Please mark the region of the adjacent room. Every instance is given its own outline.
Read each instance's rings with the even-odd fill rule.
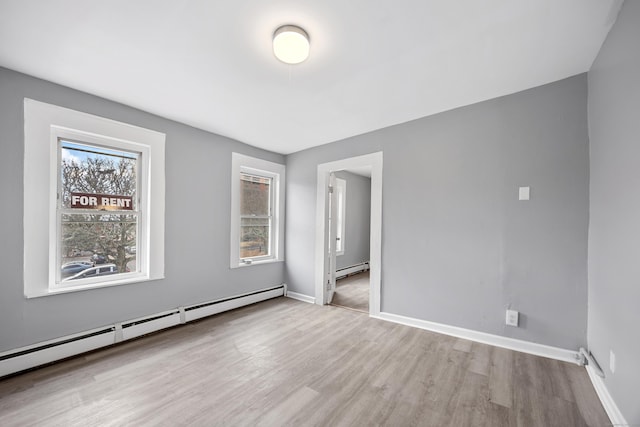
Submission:
[[[450,1],[173,1],[0,0],[0,196],[5,206],[0,227],[0,426],[172,425],[533,426],[640,426],[640,367],[639,252],[640,172],[640,2],[631,0]]]

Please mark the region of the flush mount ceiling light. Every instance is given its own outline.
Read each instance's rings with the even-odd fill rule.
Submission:
[[[302,28],[292,25],[284,25],[275,30],[273,37],[273,51],[276,57],[281,61],[288,64],[297,64],[306,60],[309,55],[309,36]]]

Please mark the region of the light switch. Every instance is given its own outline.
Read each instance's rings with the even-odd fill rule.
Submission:
[[[519,200],[523,201],[524,200],[529,200],[530,198],[530,187],[526,186],[528,187],[519,187]]]

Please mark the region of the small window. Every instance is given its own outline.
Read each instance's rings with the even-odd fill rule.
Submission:
[[[263,160],[233,153],[232,160],[232,175],[231,258],[231,268],[236,267],[283,260],[283,249],[284,175],[284,166]]]

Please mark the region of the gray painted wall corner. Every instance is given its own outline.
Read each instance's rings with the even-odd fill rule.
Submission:
[[[301,202],[287,205],[287,280],[292,290],[309,295],[314,295],[313,241],[314,237],[316,171],[318,164],[383,150],[385,159],[383,181],[382,311],[569,349],[586,345],[588,183],[587,80],[584,74],[551,84],[304,151],[287,156],[289,195]],[[523,314],[522,328],[504,327],[505,309],[510,306]],[[517,201],[518,186],[532,186],[532,199],[528,202]]]
[[[3,201],[13,208],[3,210],[0,232],[1,249],[0,266],[0,352],[185,305],[232,296],[284,283],[284,263],[229,270],[231,152],[235,151],[281,163],[285,160],[281,155],[260,150],[227,138],[209,133],[138,110],[0,67],[0,127],[3,131],[1,144],[0,169],[0,195]],[[23,295],[23,125],[23,101],[26,97],[166,133],[165,280],[84,291],[26,300]],[[185,216],[185,206],[189,206],[189,217]]]
[[[640,1],[625,1],[616,23],[609,34],[589,73],[589,114],[591,172],[590,197],[588,345],[605,371],[604,383],[629,425],[640,425],[640,404],[638,404],[637,389],[640,382],[640,367],[637,362],[640,351],[640,311],[637,306],[640,299],[638,248],[640,237],[640,194],[637,189],[640,185],[640,170],[637,165],[640,154],[640,52],[637,45],[640,38]],[[616,363],[615,372],[610,369],[610,351],[615,354]]]

